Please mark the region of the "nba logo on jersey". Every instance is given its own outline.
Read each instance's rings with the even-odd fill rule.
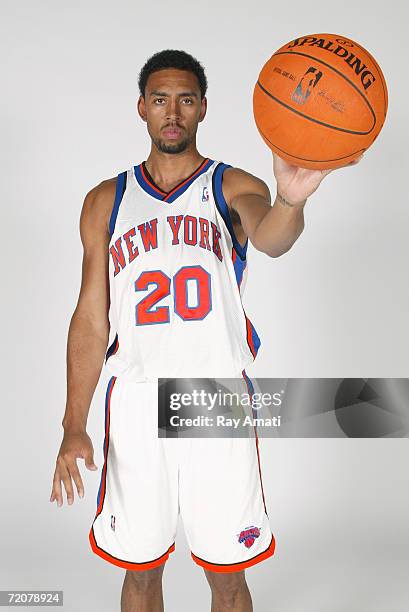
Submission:
[[[114,205],[109,224],[111,237],[109,246],[110,314],[111,329],[118,331],[107,352],[106,363],[113,374],[137,381],[159,377],[220,376],[241,376],[242,371],[256,356],[260,340],[244,310],[241,297],[247,272],[247,244],[241,245],[235,236],[228,206],[222,191],[223,172],[229,165],[206,158],[192,175],[169,193],[163,192],[151,182],[142,163],[119,174]]]
[[[115,530],[115,516],[113,515],[111,515],[111,528],[114,532]]]

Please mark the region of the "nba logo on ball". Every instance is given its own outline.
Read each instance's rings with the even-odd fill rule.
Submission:
[[[207,202],[209,199],[209,195],[207,187],[204,187],[202,192],[202,196],[201,201],[203,202]]]
[[[247,527],[239,534],[238,539],[239,543],[243,543],[249,549],[254,543],[255,539],[260,536],[260,528],[253,526]]]
[[[326,33],[320,33],[299,37],[285,44],[273,53],[261,69],[253,90],[253,114],[258,131],[269,148],[291,164],[308,169],[332,169],[344,166],[360,157],[376,139],[385,121],[388,105],[387,85],[381,69],[375,59],[363,46],[344,36]]]
[[[111,528],[114,532],[115,530],[115,516],[113,515],[111,515]]]
[[[317,70],[315,67],[309,67],[301,79],[297,87],[293,93],[291,97],[296,103],[301,104],[305,103],[310,95],[312,89],[316,86],[322,75],[322,72]]]

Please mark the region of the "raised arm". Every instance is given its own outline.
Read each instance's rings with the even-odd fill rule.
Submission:
[[[268,187],[262,180],[245,171],[238,168],[229,168],[225,170],[223,181],[223,193],[233,215],[233,219],[239,217],[235,229],[239,241],[247,236],[255,248],[273,257],[277,257],[288,251],[299,237],[304,228],[304,217],[303,210],[309,196],[315,192],[321,182],[334,169],[322,170],[311,170],[300,168],[288,163],[273,152],[273,168],[277,186],[277,193],[272,206]],[[355,165],[362,159],[362,156],[342,167]]]
[[[86,425],[91,401],[101,372],[109,338],[109,298],[108,253],[109,236],[108,223],[115,195],[116,179],[108,179],[91,190],[85,198],[80,218],[80,233],[83,246],[82,279],[78,302],[70,322],[67,344],[67,392],[65,412],[62,422],[64,433],[62,443],[57,457],[50,502],[57,500],[58,507],[63,504],[61,480],[64,484],[69,505],[73,502],[73,478],[80,498],[85,492],[77,464],[77,458],[84,458],[87,469],[97,469],[94,463],[92,442],[86,432]]]

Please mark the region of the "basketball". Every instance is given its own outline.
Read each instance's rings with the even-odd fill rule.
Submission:
[[[343,166],[360,156],[376,139],[385,121],[388,103],[387,86],[380,67],[370,53],[353,40],[334,34],[314,34],[296,38],[276,51],[261,69],[253,94],[253,109],[256,126],[264,141],[271,150],[290,163],[309,169],[329,169]]]

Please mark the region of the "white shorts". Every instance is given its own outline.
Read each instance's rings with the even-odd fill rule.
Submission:
[[[180,513],[193,560],[202,567],[217,572],[231,572],[243,570],[273,555],[275,547],[275,540],[270,528],[263,491],[257,438],[158,438],[157,383],[129,381],[113,376],[107,386],[105,409],[104,461],[97,501],[97,510],[88,536],[93,552],[109,562],[128,570],[147,570],[163,564],[174,550],[178,517]]]

